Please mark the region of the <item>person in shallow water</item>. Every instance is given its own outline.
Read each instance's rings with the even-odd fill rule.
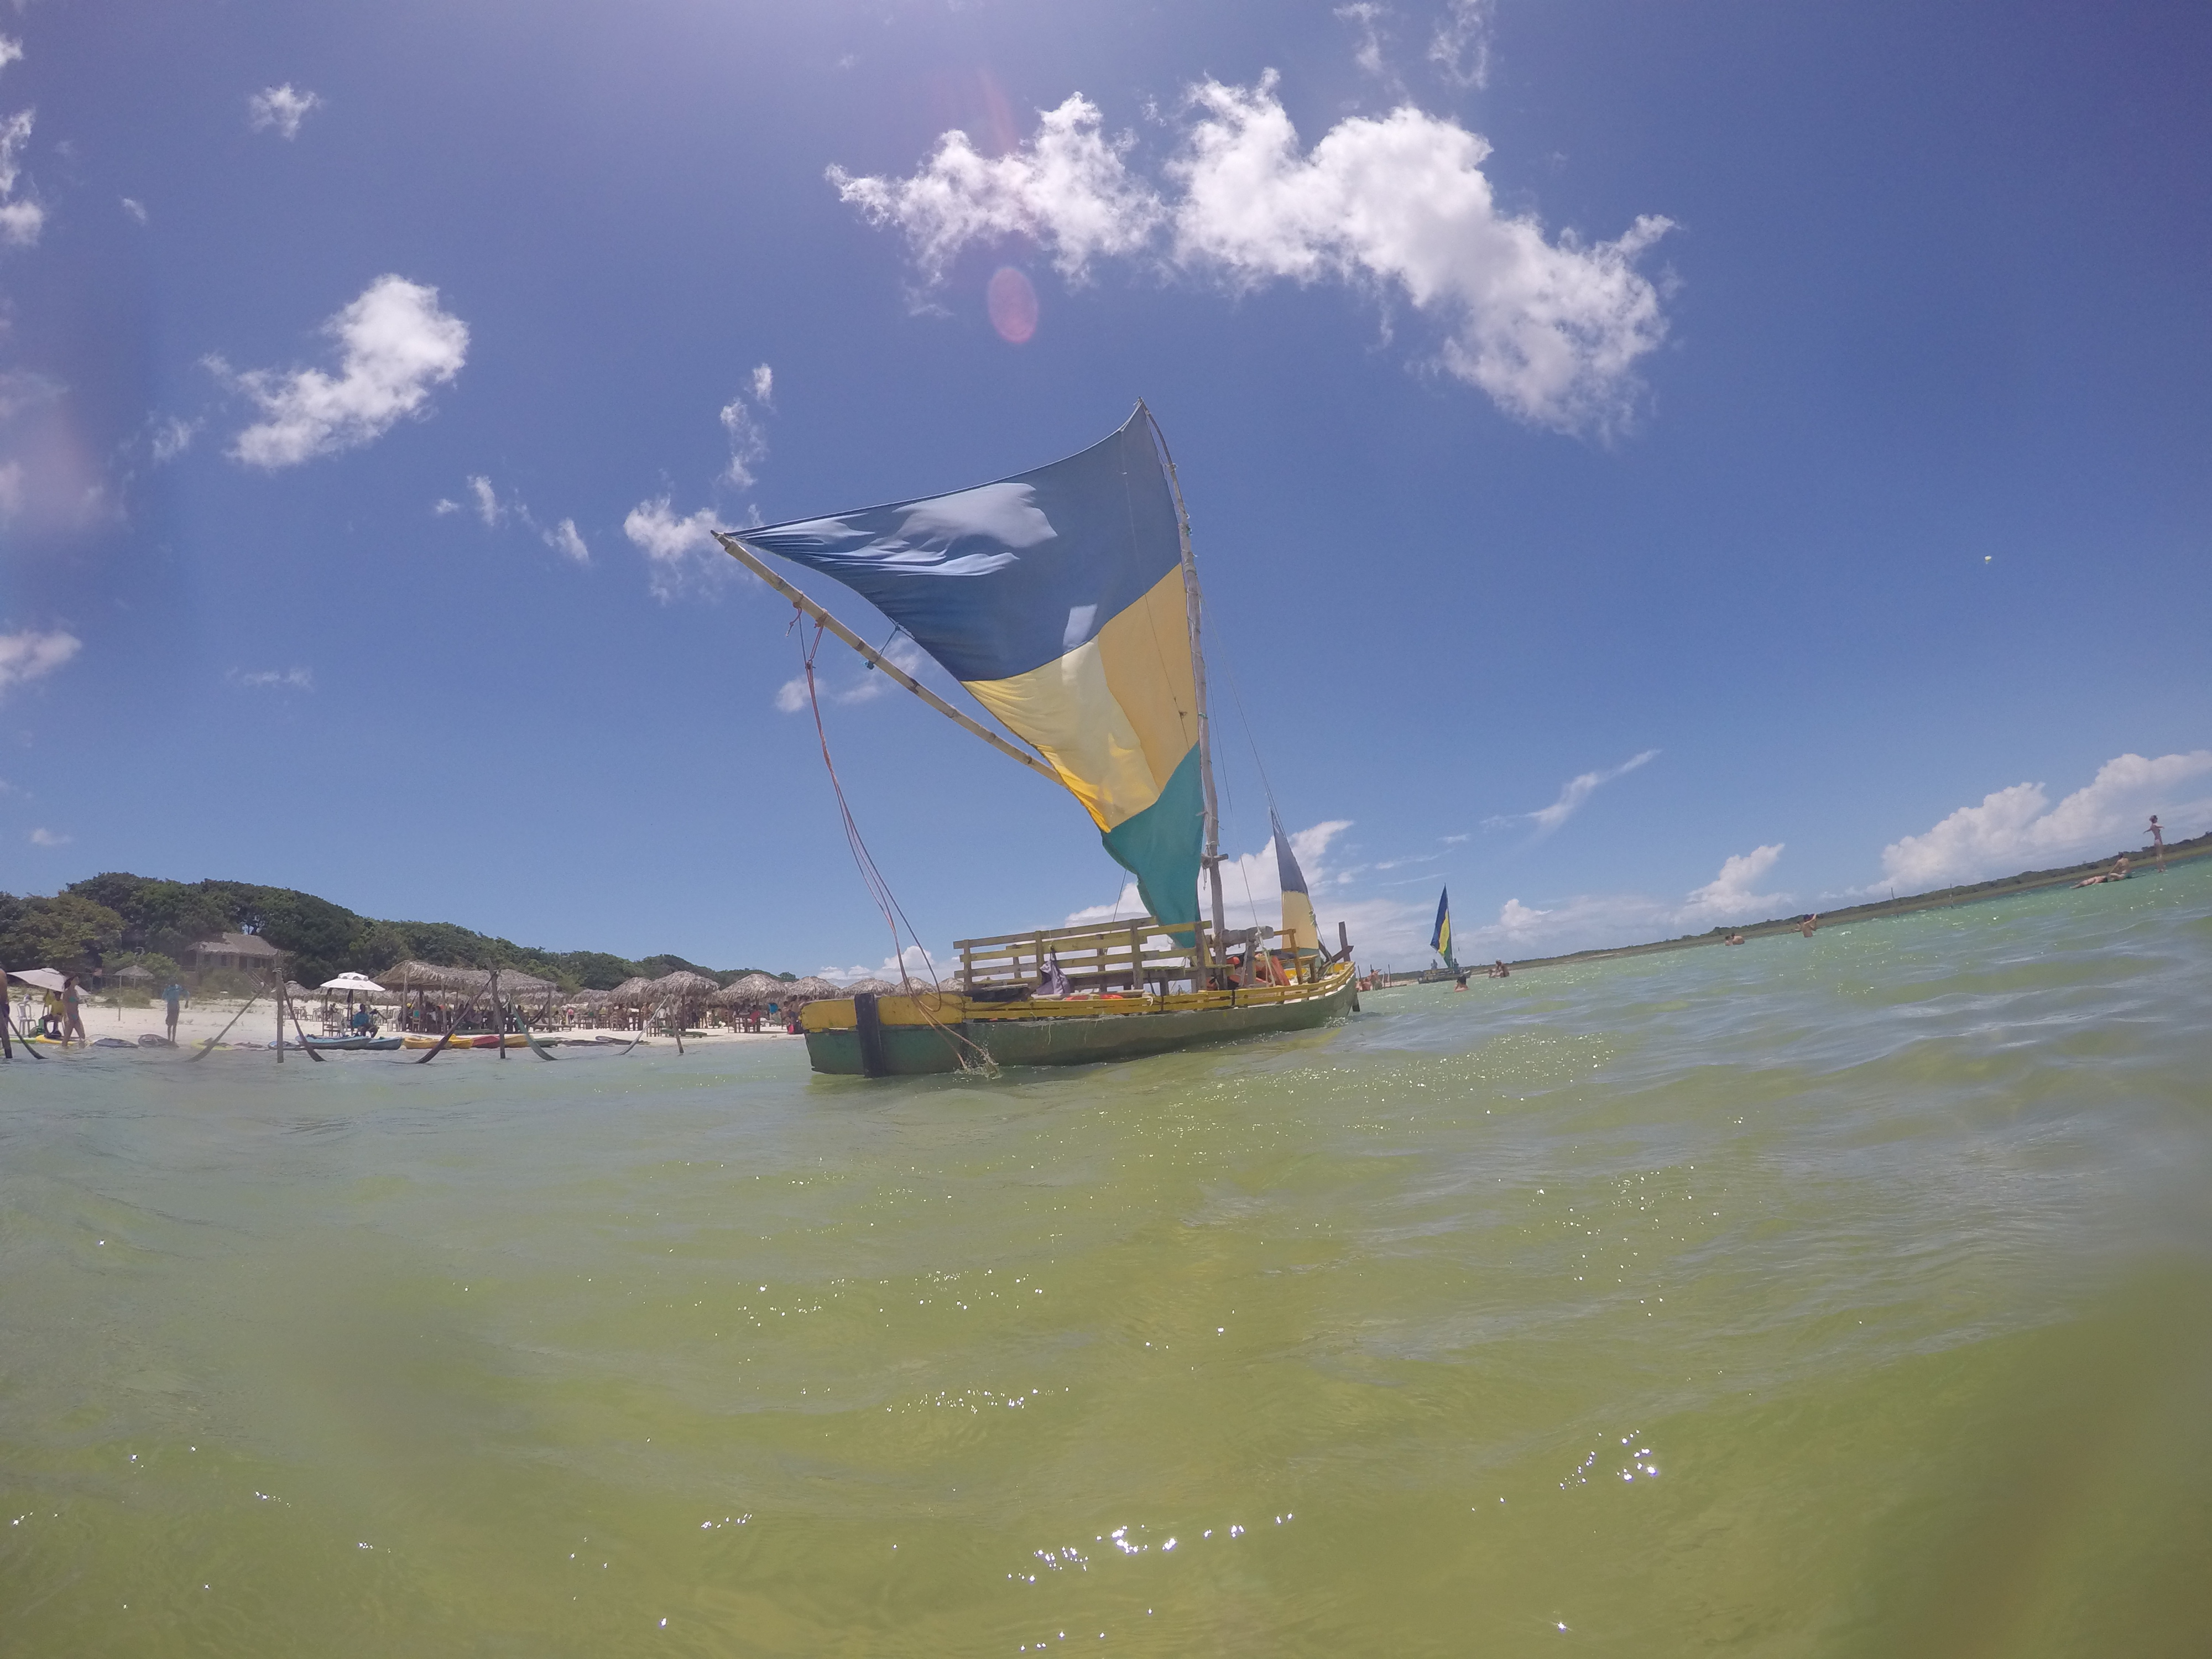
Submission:
[[[2113,869],[2110,872],[2090,877],[2073,884],[2078,888],[2130,879],[2130,860],[2124,854],[2118,858]]]
[[[1811,938],[1817,931],[1820,919],[1816,912],[1808,915],[1800,924],[1800,930],[1802,936]]]
[[[88,1039],[82,1021],[81,994],[76,975],[65,975],[62,996],[64,1024],[62,1037],[65,1047],[73,1035],[81,1045],[88,1046]]]

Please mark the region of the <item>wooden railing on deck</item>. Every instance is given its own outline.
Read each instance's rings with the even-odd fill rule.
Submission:
[[[1174,945],[1157,919],[1141,916],[1126,922],[1085,925],[955,942],[960,955],[958,990],[969,996],[1032,989],[1042,981],[1046,957],[1055,957],[1072,989],[1140,991],[1194,977],[1196,956],[1191,947]],[[1275,936],[1275,929],[1257,927],[1226,932],[1216,945],[1201,922],[1198,934],[1208,961],[1260,945]]]

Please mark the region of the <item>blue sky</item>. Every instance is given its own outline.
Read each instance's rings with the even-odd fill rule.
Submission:
[[[2108,850],[2159,810],[2181,835],[2212,828],[2212,16],[2192,6],[1452,4],[1090,7],[1002,3],[268,6],[36,2],[7,16],[0,105],[0,888],[37,892],[104,869],[295,884],[378,916],[450,920],[538,945],[803,969],[874,967],[890,944],[845,850],[809,716],[778,705],[798,666],[787,606],[702,547],[706,526],[790,518],[980,483],[1081,448],[1148,399],[1176,450],[1207,596],[1229,849],[1256,856],[1267,840],[1266,781],[1305,854],[1325,929],[1343,917],[1374,959],[1414,960],[1443,881],[1469,953],[1517,955],[1672,933]],[[861,829],[926,942],[1054,921],[1118,898],[1119,878],[1075,802],[827,653],[828,733]],[[1268,907],[1273,861],[1252,856],[1229,884]]]

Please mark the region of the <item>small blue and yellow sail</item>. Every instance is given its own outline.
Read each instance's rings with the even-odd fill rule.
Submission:
[[[1455,974],[1460,970],[1453,953],[1452,925],[1449,905],[1448,887],[1440,890],[1439,903],[1431,944],[1432,949],[1439,954],[1447,968]]]
[[[743,544],[830,575],[855,591],[907,633],[1003,724],[1038,751],[1091,817],[1110,855],[1133,875],[1150,913],[1181,933],[1196,923],[1204,816],[1198,708],[1185,568],[1176,508],[1148,412],[1140,405],[1121,428],[1102,442],[1048,466],[960,492],[734,533]]]

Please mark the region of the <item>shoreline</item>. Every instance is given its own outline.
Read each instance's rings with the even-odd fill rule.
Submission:
[[[2009,877],[1815,913],[1824,927],[1990,901],[2069,885],[2087,876],[2109,871],[2120,855],[2129,858],[2136,877],[2158,872],[2155,851],[2137,848],[2065,866],[2023,872]],[[1507,965],[1513,970],[1595,962],[1722,945],[1729,935],[1740,933],[1746,941],[1797,933],[1801,917],[1793,916],[1633,945],[1510,961]],[[2212,832],[2166,847],[2165,856],[2168,866],[2212,855]],[[1410,977],[1401,983],[1420,982]]]

